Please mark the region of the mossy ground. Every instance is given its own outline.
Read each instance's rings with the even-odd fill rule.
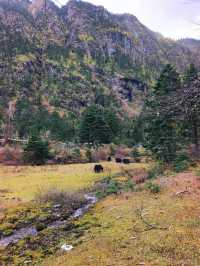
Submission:
[[[163,178],[157,181],[162,187],[162,191],[158,194],[152,194],[144,190],[139,192],[127,193],[116,196],[110,196],[101,201],[87,214],[76,223],[79,225],[85,227],[85,234],[79,239],[80,243],[70,253],[64,254],[58,254],[45,261],[43,265],[48,266],[109,266],[130,266],[137,265],[160,266],[191,265],[196,266],[200,265],[200,211],[199,207],[200,193],[199,178],[194,174],[190,172],[174,176]],[[137,213],[137,209],[142,210],[144,222]],[[155,226],[154,230],[144,223],[145,222]],[[190,192],[184,193],[178,193],[187,189]],[[67,244],[73,244],[73,239],[71,243],[66,239]]]

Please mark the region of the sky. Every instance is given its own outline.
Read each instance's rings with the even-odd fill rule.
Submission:
[[[114,13],[127,13],[135,15],[141,22],[152,30],[158,32],[167,37],[174,39],[179,39],[187,37],[192,38],[200,39],[200,0],[88,0],[86,1],[97,5],[101,5],[110,11]],[[59,0],[62,4],[66,4],[67,0]]]

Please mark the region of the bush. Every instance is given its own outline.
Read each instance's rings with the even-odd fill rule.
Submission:
[[[48,191],[44,192],[39,191],[35,196],[35,198],[36,202],[41,203],[52,203],[53,205],[58,204],[62,206],[66,206],[68,208],[76,209],[80,207],[85,203],[86,203],[86,199],[84,198],[84,194],[80,192],[72,193],[65,191],[59,190],[55,188]]]
[[[81,156],[82,158],[81,153],[81,152],[79,148],[75,148],[74,150],[73,148],[72,155],[72,159],[74,159],[76,161],[81,161]]]
[[[140,153],[137,148],[134,148],[131,152],[131,156],[135,159],[136,159],[140,157]]]
[[[48,142],[42,140],[39,136],[33,135],[29,140],[29,141],[25,148],[24,149],[24,155],[23,153],[24,162],[33,165],[43,165],[49,157],[49,147]]]
[[[134,191],[135,187],[135,184],[133,180],[129,179],[128,179],[124,186],[125,191]]]
[[[1,148],[0,149],[0,163],[4,163],[17,164],[21,163],[22,159],[22,156],[23,152],[21,148],[17,147],[13,148],[13,147],[6,146]]]
[[[107,196],[111,194],[117,194],[123,188],[121,184],[118,181],[113,179],[109,176],[107,177],[106,177],[102,180],[96,183],[94,188],[96,192],[96,196],[99,198],[102,198]]]
[[[174,170],[178,173],[182,172],[188,169],[190,165],[191,164],[187,161],[182,161],[178,162],[175,162],[174,165]]]
[[[92,153],[90,149],[87,149],[85,154],[86,158],[86,159],[88,162],[92,162],[93,161],[92,157]]]
[[[174,170],[177,172],[181,172],[187,170],[191,164],[191,161],[189,157],[185,154],[179,154],[174,162]]]
[[[148,189],[151,193],[156,194],[160,192],[161,191],[161,187],[157,184],[155,184],[150,182],[145,185],[146,189]]]
[[[164,173],[165,169],[164,165],[161,163],[156,163],[148,172],[147,179],[152,179],[150,180],[155,179],[156,179],[156,178]]]
[[[104,146],[99,147],[98,149],[93,151],[92,154],[92,161],[95,162],[102,161],[106,161],[110,154],[109,148],[108,147],[104,145]]]
[[[121,145],[122,146],[118,146],[115,153],[115,157],[122,158],[129,157],[131,152],[131,149],[130,149],[125,146]]]
[[[121,187],[118,181],[116,180],[111,180],[111,181],[108,186],[106,192],[107,195],[112,194],[117,194],[121,188]]]

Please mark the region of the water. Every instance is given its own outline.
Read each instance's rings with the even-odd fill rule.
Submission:
[[[16,231],[10,236],[3,238],[0,240],[0,246],[4,246],[5,247],[12,243],[16,243],[20,240],[26,238],[28,236],[37,236],[38,233],[36,228],[33,226],[34,227],[29,227],[20,229]]]
[[[37,236],[38,234],[38,232],[35,226],[30,226],[32,227],[26,227],[15,231],[11,236],[5,237],[0,239],[0,246],[4,246],[5,247],[11,244],[17,243],[18,241],[25,238],[29,236]],[[73,213],[69,219],[64,221],[60,220],[54,221],[53,223],[49,224],[47,228],[53,229],[54,228],[58,228],[66,224],[67,221],[78,218],[82,216],[86,213],[89,208],[97,202],[97,197],[92,195],[86,194],[84,196],[88,203],[82,207],[78,209]]]
[[[77,218],[81,217],[84,213],[86,213],[89,208],[97,202],[97,200],[96,196],[92,196],[92,195],[87,194],[85,195],[84,195],[86,199],[86,201],[87,199],[89,203],[88,203],[84,206],[78,209],[73,213],[75,214],[72,214],[71,219]]]

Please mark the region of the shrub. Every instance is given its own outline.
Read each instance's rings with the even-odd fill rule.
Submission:
[[[92,152],[92,160],[95,162],[108,160],[106,159],[109,157],[110,153],[109,148],[104,145],[105,146],[102,146]]]
[[[159,176],[163,174],[165,170],[165,168],[163,164],[164,163],[156,163],[148,172],[147,179],[155,179]]]
[[[76,160],[77,162],[77,160],[80,161],[81,161],[81,152],[79,148],[75,148],[74,150],[73,148],[72,155],[72,159]]]
[[[108,195],[113,194],[117,194],[123,188],[121,184],[116,180],[112,179],[111,176],[108,176],[103,179],[95,184],[94,190],[96,191],[96,195],[98,198],[102,198]]]
[[[128,179],[124,186],[125,191],[134,191],[135,187],[135,184],[133,180],[129,179]]]
[[[71,192],[59,190],[55,188],[45,192],[39,191],[35,196],[36,203],[37,202],[41,203],[45,203],[60,204],[61,206],[65,206],[68,208],[76,209],[83,205],[85,202],[86,204],[86,199],[84,198],[84,194],[80,192],[71,193]]]
[[[110,144],[110,156],[114,156],[116,152],[116,145],[114,144]]]
[[[174,165],[174,169],[177,173],[182,172],[188,169],[190,165],[191,164],[187,161],[178,161],[180,162],[175,162]]]
[[[118,181],[116,180],[111,180],[107,188],[106,193],[107,195],[112,194],[117,194],[121,188],[121,187]]]
[[[130,156],[131,150],[132,149],[130,149],[125,146],[121,145],[122,146],[118,146],[115,153],[115,157],[121,158],[128,157]]]
[[[157,184],[155,184],[151,182],[150,182],[145,185],[146,189],[148,189],[151,193],[156,194],[160,192],[161,191],[161,187]]]
[[[174,163],[174,170],[177,172],[181,172],[187,170],[190,165],[191,165],[191,161],[189,157],[185,154],[179,154],[175,160]]]
[[[33,135],[29,140],[28,144],[25,147],[23,156],[25,163],[29,163],[33,165],[43,165],[49,157],[49,147],[48,142],[42,140],[39,136]]]
[[[135,148],[131,151],[131,155],[134,159],[138,159],[140,157],[140,153],[137,148]]]
[[[22,157],[23,151],[18,147],[14,147],[14,148],[12,147],[7,146],[0,148],[0,163],[8,163],[8,162],[12,164],[16,163],[16,164],[21,162],[22,161]]]
[[[90,149],[87,149],[85,154],[86,158],[86,159],[88,162],[92,162],[93,161],[92,157],[92,153]]]

